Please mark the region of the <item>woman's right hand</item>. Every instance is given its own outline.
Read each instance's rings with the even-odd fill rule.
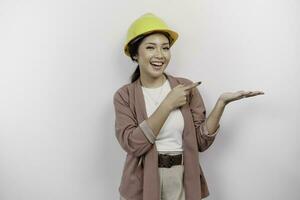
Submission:
[[[187,103],[187,96],[190,93],[191,89],[201,84],[201,82],[197,82],[187,85],[180,84],[174,87],[168,94],[164,100],[164,104],[165,102],[167,106],[172,109],[172,110],[184,105]]]

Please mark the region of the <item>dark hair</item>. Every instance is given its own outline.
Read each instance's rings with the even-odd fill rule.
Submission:
[[[139,36],[133,40],[128,44],[128,50],[132,61],[137,61],[137,60],[133,58],[138,54],[138,49],[140,45],[144,38],[152,34],[157,33],[161,33],[165,35],[168,39],[170,44],[172,40],[172,39],[170,35],[169,34],[165,32],[155,31],[156,32],[147,33],[149,34],[144,34]],[[140,69],[138,64],[135,70],[131,76],[131,83],[132,83],[137,80],[140,76]]]

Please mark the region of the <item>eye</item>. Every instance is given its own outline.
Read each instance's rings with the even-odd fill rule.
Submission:
[[[167,47],[162,48],[165,50],[169,50],[171,48]]]
[[[146,49],[153,49],[155,48],[151,46],[147,46],[149,47],[146,47]]]

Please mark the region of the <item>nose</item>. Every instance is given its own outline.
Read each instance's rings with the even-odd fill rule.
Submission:
[[[157,48],[156,52],[155,53],[155,57],[157,58],[161,58],[162,59],[163,58],[163,54],[161,48]]]

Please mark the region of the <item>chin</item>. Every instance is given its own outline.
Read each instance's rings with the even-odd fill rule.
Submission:
[[[149,69],[146,71],[144,72],[147,73],[148,76],[154,79],[161,77],[165,72],[165,68],[164,68],[160,70]]]
[[[155,72],[151,72],[151,76],[154,78],[158,78],[163,75],[164,71],[157,71]]]

